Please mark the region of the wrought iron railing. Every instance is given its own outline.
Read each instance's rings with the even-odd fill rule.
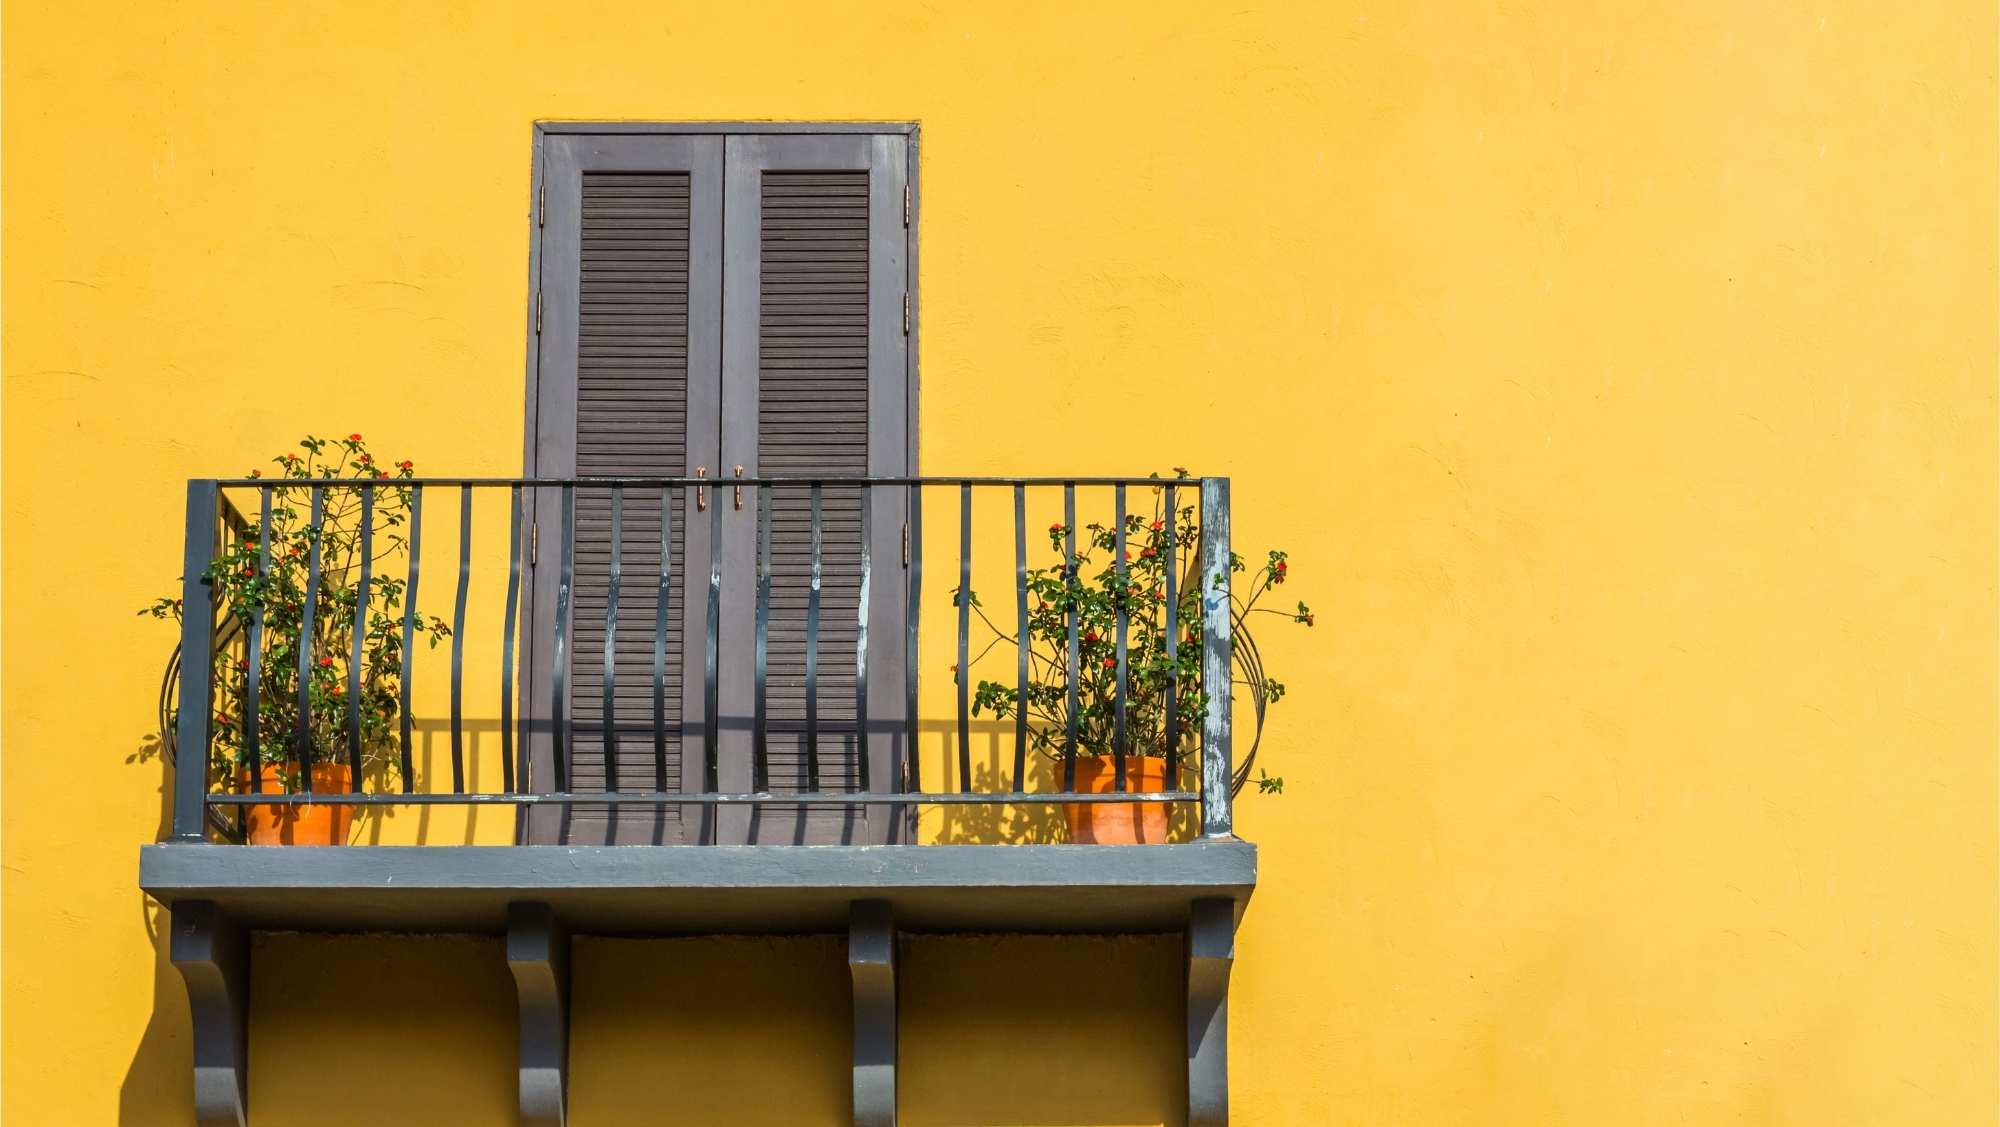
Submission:
[[[1235,617],[1231,601],[1228,478],[701,477],[196,479],[188,482],[181,649],[174,728],[173,839],[199,842],[214,811],[261,805],[729,808],[778,806],[912,809],[927,805],[1180,804],[1196,812],[1191,831],[1209,837],[1231,834],[1231,796],[1245,772],[1232,766],[1229,696]],[[1119,595],[1114,655],[1102,660],[1115,673],[1112,792],[1078,792],[1080,612],[1069,602],[1067,649],[1058,653],[1064,707],[1037,720],[1015,707],[1011,775],[975,788],[971,742],[975,615],[1016,651],[1010,670],[1017,702],[1030,697],[1029,499],[1064,515],[1049,539],[1065,583],[1078,585],[1078,491],[1112,508],[1110,564],[1123,579],[1132,494],[1165,515],[1163,591],[1148,592],[1163,622],[1167,680],[1161,690],[1158,746],[1173,764],[1164,789],[1137,791],[1128,775],[1127,709],[1139,705],[1128,682],[1128,603]],[[455,499],[458,531],[449,639],[449,770],[419,780],[412,753],[418,586],[438,565],[423,556],[425,497]],[[474,496],[504,502],[505,542],[482,570],[505,569],[499,648],[500,787],[481,789],[468,774],[465,754],[468,581],[474,570]],[[858,505],[859,543],[841,562],[859,573],[853,659],[855,777],[832,780],[822,774],[822,567],[828,567],[823,502],[838,495]],[[955,738],[955,786],[926,788],[919,754],[920,677],[945,675],[945,666],[919,656],[926,581],[924,501],[946,494],[957,510],[953,715],[929,720]],[[804,601],[803,773],[774,783],[769,754],[774,527],[783,517],[796,554],[802,533],[810,542]],[[311,663],[331,661],[318,644],[324,572],[321,546],[330,506],[357,513],[354,589],[345,720],[316,735]],[[266,647],[280,644],[260,603],[236,624],[208,575],[219,559],[240,561],[252,581],[290,565],[305,583],[291,628],[298,668],[269,673]],[[394,777],[364,772],[363,670],[371,614],[401,614],[394,735],[381,743]],[[973,598],[975,493],[1012,493],[1012,638]],[[643,587],[652,591],[651,724],[619,722],[617,684],[632,673],[617,651],[620,597]],[[230,754],[262,764],[289,738],[276,757],[309,762],[323,756],[350,768],[345,790],[316,789],[312,770],[287,772],[282,792],[261,793],[224,764]],[[587,620],[577,602],[580,497],[604,514],[603,612]],[[701,648],[699,704],[691,721],[670,726],[665,702],[669,638]],[[637,497],[657,506],[658,564],[637,576],[626,567],[627,510]],[[574,779],[577,703],[590,697],[600,714],[601,780],[585,790]],[[304,559],[274,562],[273,509],[303,511]],[[573,684],[574,638],[582,625],[603,636],[596,685]],[[676,530],[684,559],[706,567],[705,600],[673,598]],[[1180,675],[1184,646],[1198,647],[1198,715],[1188,715]],[[409,521],[381,528],[377,501],[392,490]],[[273,692],[283,694],[297,733],[272,734]],[[1040,775],[1054,786],[1031,789],[1031,744],[1053,749]],[[902,692],[884,697],[870,662],[894,665]],[[903,619],[889,630],[871,601],[891,596]],[[376,593],[389,566],[395,570],[394,604]],[[748,787],[725,785],[737,778],[747,729]],[[240,713],[217,716],[216,700],[225,689]],[[241,661],[217,662],[219,645],[240,645]],[[900,539],[902,556],[889,568],[880,548]],[[666,769],[670,745],[684,750],[678,775]],[[755,599],[724,599],[749,582]],[[746,668],[750,683],[747,694],[730,680]]]

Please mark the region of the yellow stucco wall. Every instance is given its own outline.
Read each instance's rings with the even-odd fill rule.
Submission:
[[[1239,825],[1263,846],[1263,881],[1241,937],[1231,1025],[1235,1108],[1243,1124],[1973,1124],[1991,1122],[1995,1094],[1995,20],[1991,5],[92,5],[18,0],[4,14],[4,1113],[7,1123],[182,1123],[187,1115],[185,1006],[135,884],[136,844],[157,832],[158,765],[128,761],[150,728],[167,632],[131,612],[178,571],[181,480],[256,465],[299,432],[363,433],[429,469],[505,473],[519,465],[529,123],[537,117],[921,119],[924,469],[932,472],[1144,472],[1176,463],[1235,476],[1238,538],[1293,550],[1298,593],[1320,610],[1319,628],[1279,634],[1271,664],[1294,688],[1267,741],[1282,800],[1247,800]],[[505,1122],[510,1042],[497,949],[473,941],[270,938],[259,948],[253,1101],[262,1122],[319,1122],[330,1100],[361,1100],[365,1119],[414,1099]],[[1172,1018],[1135,986],[1160,953],[1024,948],[988,984],[953,985],[992,953],[940,946],[912,975],[905,1019],[931,1023],[904,1070],[912,1123],[1068,1122],[1055,1097],[1112,1085],[1105,1100],[1062,1103],[1077,1122],[1167,1122],[1151,1020]],[[640,990],[711,1016],[655,1032],[593,974],[645,953],[589,944],[579,960],[578,1122],[641,1114],[647,1090],[619,1074],[656,1045],[684,1076],[724,1074],[725,1045],[703,1041],[725,1011],[682,970]],[[769,1093],[772,1123],[826,1115],[824,1054],[840,1051],[836,996],[808,995],[771,1041],[792,1069]],[[819,984],[829,948],[736,941],[678,953],[718,975]],[[1132,1036],[1081,1037],[1054,1015],[1091,985]],[[1013,1068],[1047,1098],[1024,1099],[988,1074]]]

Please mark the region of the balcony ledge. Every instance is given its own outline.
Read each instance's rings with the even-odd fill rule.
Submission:
[[[244,927],[269,930],[503,934],[512,901],[545,902],[572,932],[615,935],[765,934],[845,932],[854,901],[885,901],[900,929],[937,932],[1099,933],[1179,932],[1188,926],[1191,902],[1204,899],[1232,900],[1239,917],[1256,882],[1256,847],[1233,837],[1157,846],[491,846],[257,847],[169,843],[141,847],[140,886],[169,909],[180,901],[206,901]]]

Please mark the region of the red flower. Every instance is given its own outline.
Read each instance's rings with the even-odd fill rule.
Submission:
[[[1150,528],[1153,531],[1161,531],[1163,528],[1163,522],[1157,520],[1151,523]]]
[[[252,469],[249,476],[254,479],[258,479],[261,478],[261,470]]]
[[[255,576],[255,568],[246,566],[242,571],[242,575],[247,578]]]
[[[1055,523],[1050,526],[1050,533],[1060,533],[1064,531],[1064,525],[1060,523]]]
[[[1117,661],[1112,657],[1106,657],[1103,661],[1103,665],[1108,668],[1115,667]]]
[[[378,479],[384,479],[389,477],[388,471],[376,470],[373,475]]]
[[[353,433],[348,436],[348,441],[353,442],[358,442],[362,441],[362,435],[358,433]]]
[[[363,452],[359,457],[359,461],[364,464],[372,463],[372,455]]]
[[[330,656],[321,658],[320,664],[323,668],[333,666],[333,660]]]
[[[1153,558],[1157,556],[1157,550],[1151,547],[1147,547],[1141,551],[1142,558]]]
[[[413,461],[406,460],[398,463],[398,469],[409,470],[413,469]]]
[[[1095,643],[1098,639],[1098,635],[1094,632],[1086,632],[1082,640],[1086,643]]]

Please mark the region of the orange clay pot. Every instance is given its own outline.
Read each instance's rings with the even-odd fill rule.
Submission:
[[[1162,844],[1167,841],[1168,811],[1164,803],[1072,803],[1063,805],[1071,842],[1077,844]],[[1080,793],[1116,793],[1116,762],[1111,756],[1080,756],[1076,763],[1076,791]],[[1126,791],[1157,792],[1166,790],[1166,759],[1133,755],[1127,757]]]
[[[253,845],[346,845],[355,807],[317,803],[297,806],[273,805],[248,805],[243,807],[246,844]],[[348,766],[323,762],[312,767],[312,790],[319,793],[340,793],[349,790],[351,778]],[[256,793],[285,793],[288,789],[283,779],[286,773],[296,774],[296,766],[268,764],[262,766]]]

